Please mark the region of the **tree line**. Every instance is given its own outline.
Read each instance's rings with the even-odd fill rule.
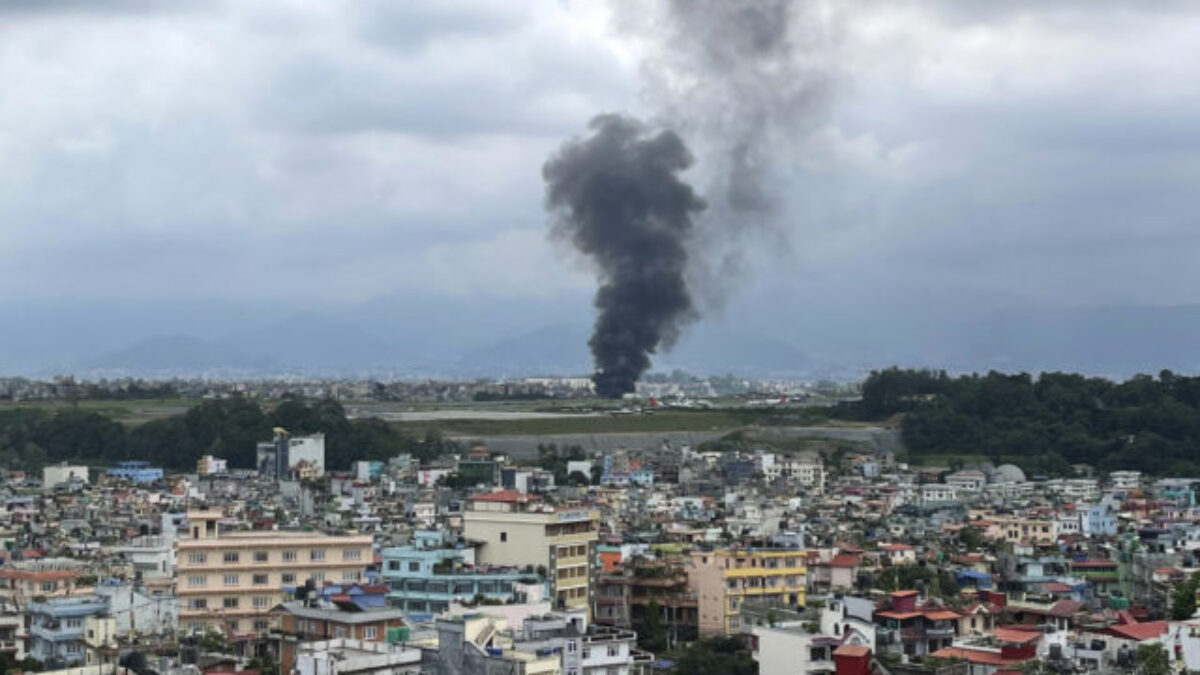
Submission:
[[[1164,370],[1157,376],[1139,375],[1122,382],[1063,372],[1004,374],[996,371],[952,377],[941,371],[889,369],[873,372],[864,383],[857,411],[863,418],[880,419],[903,412],[902,436],[911,456],[983,455],[997,462],[1012,462],[1035,474],[1069,475],[1072,464],[1085,463],[1104,471],[1130,469],[1158,475],[1200,476],[1200,377],[1186,377]]]
[[[332,398],[310,402],[297,398],[286,398],[269,409],[240,396],[203,402],[181,414],[129,427],[99,412],[70,408],[54,412],[29,408],[0,409],[0,466],[35,470],[48,463],[71,462],[110,464],[126,460],[144,460],[169,470],[191,470],[200,456],[208,454],[227,459],[231,468],[254,468],[257,442],[271,440],[274,427],[281,427],[294,435],[325,433],[327,469],[346,470],[354,460],[384,460],[408,452],[425,463],[444,453],[455,451],[456,446],[433,432],[421,438],[403,432],[377,418],[348,420],[343,406]]]

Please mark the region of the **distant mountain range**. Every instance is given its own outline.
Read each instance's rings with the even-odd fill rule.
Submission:
[[[417,376],[516,376],[538,374],[581,374],[592,370],[587,344],[592,318],[586,297],[551,301],[455,299],[385,299],[357,305],[317,309],[245,304],[83,304],[76,306],[0,307],[0,315],[13,319],[0,334],[0,373],[40,376],[71,371],[81,376],[230,374],[271,375],[294,373],[388,377]],[[936,367],[958,372],[974,370],[1070,370],[1119,377],[1167,368],[1184,373],[1200,370],[1200,306],[1053,308],[979,302],[947,303],[916,297],[911,305],[818,303],[784,295],[745,298],[729,312],[690,326],[674,350],[654,356],[655,369],[762,376],[853,377],[870,368],[891,365]]]

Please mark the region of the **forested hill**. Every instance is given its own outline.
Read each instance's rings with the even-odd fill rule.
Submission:
[[[1070,475],[1071,464],[1084,463],[1103,471],[1133,469],[1157,475],[1200,476],[1200,377],[1182,377],[1165,370],[1156,377],[1141,375],[1122,382],[1067,373],[1019,374],[992,373],[949,377],[945,372],[891,369],[872,373],[864,384],[861,414],[876,419],[904,412],[903,439],[912,457],[982,455],[996,461],[1014,462],[1032,474]]]
[[[406,452],[427,460],[450,448],[439,436],[419,438],[402,433],[378,419],[347,420],[343,406],[330,399],[311,403],[289,398],[268,410],[253,401],[238,397],[203,402],[185,413],[130,428],[98,412],[67,408],[56,412],[27,408],[0,410],[0,467],[35,469],[49,462],[68,461],[111,465],[124,460],[145,460],[169,470],[193,470],[199,456],[210,454],[228,459],[231,468],[254,468],[257,442],[271,439],[274,427],[282,427],[294,434],[322,432],[326,434],[326,466],[333,470],[347,469],[354,460],[384,460]]]

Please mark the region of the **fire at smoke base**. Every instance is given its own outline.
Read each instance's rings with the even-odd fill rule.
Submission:
[[[566,239],[597,266],[600,286],[593,301],[598,312],[590,345],[596,368],[593,378],[597,395],[616,399],[635,390],[637,379],[651,366],[650,355],[674,344],[681,328],[698,317],[685,276],[694,216],[703,211],[706,203],[678,176],[693,164],[693,157],[681,138],[671,130],[651,128],[632,118],[611,114],[598,116],[590,122],[590,135],[569,141],[543,166],[547,206],[554,217],[553,234]]]

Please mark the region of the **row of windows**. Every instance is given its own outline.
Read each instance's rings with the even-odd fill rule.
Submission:
[[[241,562],[241,551],[227,551],[222,553],[222,562],[228,564],[237,564]],[[206,564],[208,560],[208,554],[204,552],[193,552],[188,554],[187,558],[188,564]],[[363,555],[362,549],[342,549],[341,554],[342,560],[361,560]],[[327,549],[309,549],[308,554],[309,561],[326,561]],[[268,551],[254,551],[249,558],[255,563],[270,563],[270,555]],[[295,562],[300,558],[298,550],[288,549],[281,552],[280,558],[282,562]]]
[[[188,586],[195,588],[208,586],[208,575],[188,575],[187,580]],[[241,575],[235,574],[225,574],[222,579],[225,587],[239,587],[241,583]],[[358,571],[342,571],[341,576],[341,582],[352,582],[361,581],[362,573]],[[270,584],[269,574],[252,574],[251,581],[254,586],[266,586]],[[295,573],[281,573],[280,578],[280,585],[295,585],[297,577]],[[320,583],[325,581],[325,573],[319,572],[310,575],[314,582]]]
[[[302,619],[298,619],[296,623],[296,631],[303,634],[311,632],[320,633],[324,622],[318,621],[309,621]],[[366,640],[373,640],[378,639],[379,635],[376,626],[363,626],[361,633],[361,639]],[[341,625],[334,625],[332,638],[343,638],[352,637],[351,631],[348,627]]]
[[[560,579],[567,579],[587,576],[588,571],[586,566],[576,566],[557,570],[557,577]]]
[[[560,546],[558,549],[558,555],[561,557],[576,557],[586,555],[587,551],[587,545],[574,545],[572,546]]]
[[[565,589],[557,592],[557,598],[561,601],[566,599],[586,597],[588,588],[584,587],[577,587],[575,588]]]
[[[264,609],[271,606],[271,596],[255,596],[251,598],[251,606],[257,609]],[[208,598],[193,598],[188,601],[188,608],[194,610],[203,610],[208,609]],[[225,609],[235,609],[241,606],[240,598],[236,597],[226,597],[222,599],[222,607]]]

